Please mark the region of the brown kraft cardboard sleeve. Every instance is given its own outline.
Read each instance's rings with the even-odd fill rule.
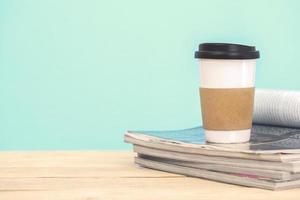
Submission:
[[[200,94],[202,114],[203,125],[205,129],[210,130],[218,130],[222,131],[250,129],[252,125],[252,119],[254,99],[254,95],[255,87],[249,88],[200,88]]]

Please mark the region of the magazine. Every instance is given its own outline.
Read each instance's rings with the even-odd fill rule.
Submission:
[[[200,127],[179,130],[165,131],[129,131],[125,134],[124,138],[126,142],[146,147],[179,152],[186,153],[200,154],[204,155],[215,156],[230,157],[248,159],[285,162],[288,162],[300,160],[300,129],[294,128],[259,125],[255,124],[252,129],[251,138],[250,143],[234,144],[224,144],[206,143],[204,136],[204,129]]]

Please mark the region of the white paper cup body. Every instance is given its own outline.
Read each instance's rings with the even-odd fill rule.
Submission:
[[[246,88],[251,88],[255,86],[255,79],[256,59],[204,59],[199,59],[200,71],[200,88],[223,89]],[[206,141],[216,143],[242,143],[250,141],[251,129],[239,130],[234,130],[230,131],[226,130],[205,130]]]

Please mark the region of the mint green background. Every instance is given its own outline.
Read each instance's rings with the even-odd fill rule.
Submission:
[[[261,52],[261,58],[258,63],[257,80],[257,87],[296,89],[300,89],[299,73],[300,65],[300,25],[300,1],[253,0],[249,1],[227,0],[187,0],[183,1],[159,0],[144,1],[140,0],[106,0],[0,0],[0,149],[8,150],[63,149],[129,149],[129,145],[123,143],[122,136],[126,129],[174,129],[194,126],[200,123],[198,91],[198,69],[193,54],[200,42],[230,42],[256,45]]]

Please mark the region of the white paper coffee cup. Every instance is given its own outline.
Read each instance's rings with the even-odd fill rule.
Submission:
[[[205,137],[208,142],[221,143],[239,143],[248,142],[250,138],[252,119],[254,97],[255,77],[256,59],[259,58],[259,53],[254,47],[250,46],[234,44],[218,43],[205,43],[199,45],[199,50],[195,54],[195,58],[199,59],[200,73],[200,90],[203,126],[205,130]]]

